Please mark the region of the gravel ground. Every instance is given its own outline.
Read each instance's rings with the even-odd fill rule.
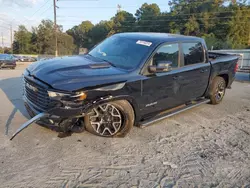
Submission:
[[[0,70],[0,174],[0,187],[122,187],[250,187],[250,83],[234,82],[232,89],[227,92],[222,104],[214,106],[206,104],[154,124],[146,128],[142,129],[135,127],[127,137],[110,139],[98,137],[85,132],[80,134],[74,134],[65,138],[59,138],[57,133],[43,127],[34,124],[17,136],[13,141],[9,141],[10,135],[28,118],[21,99],[21,83],[20,76],[24,67],[14,70]]]

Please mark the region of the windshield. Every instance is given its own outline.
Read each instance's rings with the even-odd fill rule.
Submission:
[[[101,43],[89,52],[90,55],[97,58],[110,62],[113,66],[119,67],[124,69],[129,70],[133,69],[139,65],[143,57],[145,57],[149,51],[152,43],[150,42],[142,41],[134,39],[126,38],[115,35],[113,36],[108,38]]]
[[[12,58],[12,56],[7,54],[0,54],[0,60],[11,60]]]

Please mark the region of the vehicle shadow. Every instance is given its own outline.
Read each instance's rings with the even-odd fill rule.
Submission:
[[[16,113],[19,111],[22,115],[28,119],[30,119],[31,118],[26,109],[23,102],[22,98],[23,92],[23,88],[22,77],[16,77],[12,78],[9,78],[1,80],[0,81],[0,88],[4,93],[8,99],[12,104],[14,107],[7,120],[5,126],[5,135],[8,135],[9,131],[9,128],[14,118]],[[41,126],[47,128],[51,130],[59,133],[58,137],[64,137],[72,135],[69,133],[62,134],[62,129],[59,128],[61,127],[50,125],[46,125],[39,123],[37,123]]]
[[[12,113],[10,113],[14,116],[17,111],[20,111],[24,117],[29,118],[29,116],[23,104],[22,97],[22,84],[21,77],[13,77],[15,78],[11,78],[0,80],[0,89],[4,92],[6,96],[13,105],[16,108],[14,108]]]

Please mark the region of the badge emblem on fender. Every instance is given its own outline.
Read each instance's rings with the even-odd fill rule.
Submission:
[[[148,107],[158,104],[158,102],[152,102],[154,103],[147,104],[146,107]]]
[[[27,83],[26,82],[26,86],[30,89],[35,92],[39,91],[38,90],[37,88]]]

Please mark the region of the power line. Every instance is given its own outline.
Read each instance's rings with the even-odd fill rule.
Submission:
[[[112,8],[117,9],[117,6],[113,6],[107,7],[109,6],[104,6],[90,7],[83,7],[79,6],[77,7],[61,7],[59,8],[66,9],[71,9],[72,8],[77,9],[81,8],[82,9],[97,9],[95,8],[100,9],[114,9]],[[132,6],[121,6],[124,8],[135,8],[140,6],[130,5]],[[166,4],[162,4],[164,5],[157,5],[160,6],[170,6]]]
[[[31,16],[32,17],[40,10],[51,0],[47,0],[38,10],[34,12]]]
[[[161,26],[161,27],[164,25],[160,24],[162,25],[156,24],[150,24],[146,26],[145,25],[141,26],[140,25],[130,26],[119,26],[114,28],[124,28],[133,27],[131,28],[136,27],[154,27]],[[220,23],[220,24],[224,25],[228,25],[231,23]],[[245,24],[250,22],[237,22],[240,23]],[[204,24],[198,24],[201,25],[206,25]]]
[[[88,8],[86,9],[93,8],[101,8],[105,9],[106,8],[106,9],[115,8],[116,10],[117,6],[112,7],[114,6],[107,7],[108,6],[92,7],[82,7],[76,6],[78,7],[59,7],[62,8],[82,8],[80,9],[84,8]],[[214,0],[202,0],[204,1],[197,2],[193,2],[190,4],[194,5],[198,4],[199,5],[203,5],[205,3],[211,3],[216,4]],[[71,1],[99,1],[97,0],[57,0],[62,2]],[[170,7],[173,5],[165,4],[157,4],[157,5],[159,8],[164,7]],[[140,8],[141,6],[142,5],[135,6],[137,5],[133,5],[129,6],[121,6],[124,8],[133,8],[137,7]],[[187,0],[186,4],[185,4],[181,6],[185,6],[190,3]],[[216,3],[219,4],[223,4],[221,3]],[[156,3],[151,3],[154,4]]]
[[[10,29],[4,26],[0,26],[1,28]]]
[[[37,16],[41,16],[49,10],[53,5],[49,5],[51,6],[47,7],[47,9],[46,9],[40,14]],[[26,22],[31,20],[27,19],[28,20],[23,23],[22,24],[22,25],[26,23],[28,23]]]
[[[45,6],[50,0],[47,0],[42,6],[33,13],[30,17],[31,18]],[[25,22],[29,21],[29,19],[25,19],[25,21],[24,19],[22,23]]]
[[[7,21],[2,18],[0,18],[0,22],[3,22],[9,23],[9,21]],[[4,23],[4,24],[5,24],[6,23]]]
[[[152,18],[163,17],[172,17],[183,16],[200,15],[204,15],[204,13],[215,14],[233,13],[236,11],[220,11],[222,12],[216,11],[211,12],[213,11],[210,12],[196,13],[184,13],[171,15],[170,16],[171,12],[167,13],[164,15],[163,14],[159,15],[155,15],[143,16],[143,18],[150,18],[154,17]],[[83,16],[81,15],[66,15],[68,16],[61,15],[56,16],[59,17],[70,17],[74,18],[75,17],[77,18]],[[241,12],[250,13],[250,10],[241,10]],[[124,18],[131,18],[131,16],[124,16]],[[134,18],[136,18],[135,16]]]
[[[52,7],[54,6],[52,5],[50,5],[47,9],[42,12],[39,16],[41,16],[46,12]]]
[[[188,20],[191,18],[187,18],[185,19],[163,19],[165,20],[161,19],[160,20],[158,19],[144,20],[144,19],[139,21],[140,22],[146,22],[150,21],[161,22],[170,22],[175,21]],[[204,19],[204,17],[197,18],[196,16],[195,20],[212,20],[219,19],[217,20],[222,19],[230,19],[235,17],[233,16],[229,16],[231,17],[218,17],[208,18]],[[61,19],[57,20],[62,22],[63,21],[78,22],[83,22],[80,20],[59,20]],[[126,21],[121,21],[121,23],[138,23],[138,21]],[[250,16],[241,16],[238,18],[250,18]]]
[[[94,7],[90,6],[92,7],[81,6],[77,6],[75,7],[61,7],[59,8],[68,9],[72,8],[76,9],[81,8],[81,9],[88,8],[86,9],[92,8],[109,9],[113,9],[111,8],[117,9],[117,6],[104,6]],[[200,2],[192,2],[192,4],[198,4],[203,5],[205,3],[209,3],[207,2],[214,3],[213,1],[202,1]],[[129,5],[131,6],[122,6],[122,8],[138,8],[136,7],[140,8],[142,6],[138,5],[140,6],[133,5]],[[168,4],[157,4],[157,5],[159,8],[164,7],[170,7],[170,5]],[[64,0],[67,1],[72,1],[70,0]],[[83,0],[81,1],[85,1],[87,0]],[[182,5],[185,6],[187,5]],[[61,1],[63,0],[59,0]]]
[[[138,25],[124,26],[117,26],[119,27],[113,26],[117,28],[124,27],[144,27],[159,26],[163,26],[163,24],[159,24],[157,23],[155,24],[148,24],[147,26],[145,25]],[[229,25],[232,23],[220,23],[222,22],[218,23],[218,24],[223,25]],[[76,26],[73,24],[64,24],[64,26]],[[240,23],[245,24],[250,22],[238,22],[236,23]],[[201,25],[206,25],[204,24],[198,24]]]
[[[96,1],[100,1],[98,0],[57,0],[61,2],[74,1],[94,1],[92,2]]]

